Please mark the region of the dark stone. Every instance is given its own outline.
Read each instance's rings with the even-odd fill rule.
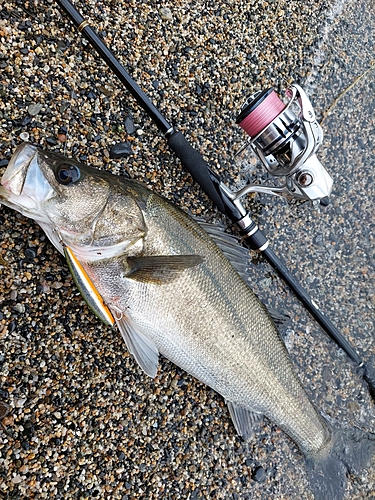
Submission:
[[[26,451],[28,451],[30,448],[29,442],[25,440],[22,440],[21,443],[22,448]]]
[[[252,475],[252,479],[258,482],[261,482],[265,481],[266,477],[266,472],[264,468],[260,466],[258,467],[256,467]]]
[[[15,331],[16,327],[16,323],[14,320],[10,322],[8,326],[8,332],[11,333],[14,331]]]
[[[325,197],[321,199],[320,200],[320,205],[326,207],[324,206],[328,206],[331,202],[330,198],[328,197],[329,196]]]
[[[24,253],[25,253],[25,258],[29,260],[29,259],[31,260],[35,258],[36,256],[36,251],[34,249],[28,248],[27,248]]]
[[[319,246],[324,246],[324,238],[322,234],[317,235],[313,240],[313,243]]]
[[[23,435],[24,435],[30,438],[33,437],[34,433],[35,433],[35,429],[31,422],[30,421],[26,421],[23,426]]]
[[[9,396],[9,392],[7,390],[1,389],[0,390],[0,398],[3,399],[7,399]]]
[[[0,167],[5,167],[9,164],[9,160],[5,159],[4,159],[0,161]]]
[[[132,151],[130,142],[123,142],[113,145],[110,149],[110,158],[113,159],[123,158],[132,154]]]
[[[126,116],[124,124],[126,132],[130,135],[134,134],[136,129],[135,128],[133,120],[130,116]]]
[[[75,361],[75,357],[71,354],[69,353],[67,356],[67,362],[71,363]]]
[[[32,121],[32,117],[28,115],[26,116],[25,116],[21,123],[21,126],[25,126],[29,124]]]
[[[66,42],[62,40],[58,40],[57,43],[58,48],[61,50],[65,50],[67,47],[67,43],[64,43]]]
[[[57,144],[57,140],[53,137],[48,137],[47,136],[46,141],[48,145],[53,146]]]
[[[125,458],[126,457],[124,452],[120,451],[122,452],[119,452],[117,456],[118,456],[118,460],[121,461],[123,461]]]

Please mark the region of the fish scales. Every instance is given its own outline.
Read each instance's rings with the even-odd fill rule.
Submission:
[[[205,260],[201,265],[187,270],[178,278],[161,286],[117,277],[125,275],[123,259],[119,258],[116,262],[102,262],[86,263],[88,272],[107,304],[125,312],[155,343],[160,353],[222,395],[226,400],[265,415],[282,427],[306,451],[318,451],[324,444],[328,437],[327,427],[312,406],[294,373],[287,351],[271,319],[263,306],[203,229],[185,214],[156,195],[136,184],[135,188],[142,197],[143,215],[147,233],[144,239],[143,255],[188,254],[205,255]]]

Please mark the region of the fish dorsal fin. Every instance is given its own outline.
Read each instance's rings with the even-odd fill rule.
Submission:
[[[169,256],[158,256],[130,257],[126,259],[127,273],[126,271],[125,277],[133,280],[156,284],[164,284],[169,282],[176,278],[185,270],[195,266],[203,262],[204,258],[199,255],[171,255]]]
[[[226,401],[232,420],[237,432],[244,440],[248,440],[252,437],[253,433],[253,428],[254,424],[262,418],[262,414],[254,412],[250,410],[246,409],[228,401]]]
[[[224,254],[238,273],[247,284],[249,280],[249,276],[247,270],[250,257],[249,250],[241,245],[238,238],[234,235],[229,234],[224,232],[222,228],[198,219],[197,221],[201,227],[205,230]],[[285,324],[286,322],[290,320],[290,316],[283,314],[268,306],[264,306],[271,317],[278,326]]]
[[[137,325],[128,318],[124,316],[117,317],[118,315],[114,311],[115,320],[129,351],[134,357],[141,368],[150,377],[155,378],[157,373],[159,352],[153,341],[146,336]]]
[[[79,261],[71,249],[65,245],[63,249],[67,264],[74,281],[83,298],[93,313],[104,323],[110,326],[114,325],[115,321],[110,311],[104,302],[104,301]]]
[[[248,263],[250,258],[249,251],[239,243],[239,239],[235,236],[224,232],[224,230],[217,226],[198,219],[197,221],[201,227],[205,230],[214,241],[215,243],[225,255],[232,265],[246,282],[248,279],[247,271]]]
[[[275,309],[268,306],[264,306],[268,313],[270,315],[274,322],[277,327],[286,327],[289,322],[291,321],[291,317],[287,314],[281,313]]]

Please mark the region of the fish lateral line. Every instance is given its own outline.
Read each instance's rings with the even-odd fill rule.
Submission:
[[[114,326],[115,320],[111,312],[85,270],[70,247],[64,245],[63,247],[64,253],[68,266],[70,272],[77,287],[86,303],[93,313],[104,323],[110,326]]]

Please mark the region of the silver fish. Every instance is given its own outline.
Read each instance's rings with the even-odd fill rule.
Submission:
[[[151,377],[156,376],[159,353],[222,395],[227,403],[237,432],[245,439],[250,439],[254,421],[265,416],[282,428],[297,444],[307,459],[307,467],[316,499],[340,499],[344,496],[346,467],[366,466],[374,444],[367,434],[357,431],[333,431],[311,403],[293,369],[289,356],[269,314],[224,254],[222,248],[236,266],[243,255],[231,237],[209,228],[210,235],[194,220],[140,183],[96,170],[54,153],[47,153],[27,143],[17,148],[1,181],[0,202],[39,222],[57,249],[66,255],[73,275],[86,299],[91,288],[101,300],[90,304],[94,311],[105,307],[117,325],[130,351],[144,371]]]

